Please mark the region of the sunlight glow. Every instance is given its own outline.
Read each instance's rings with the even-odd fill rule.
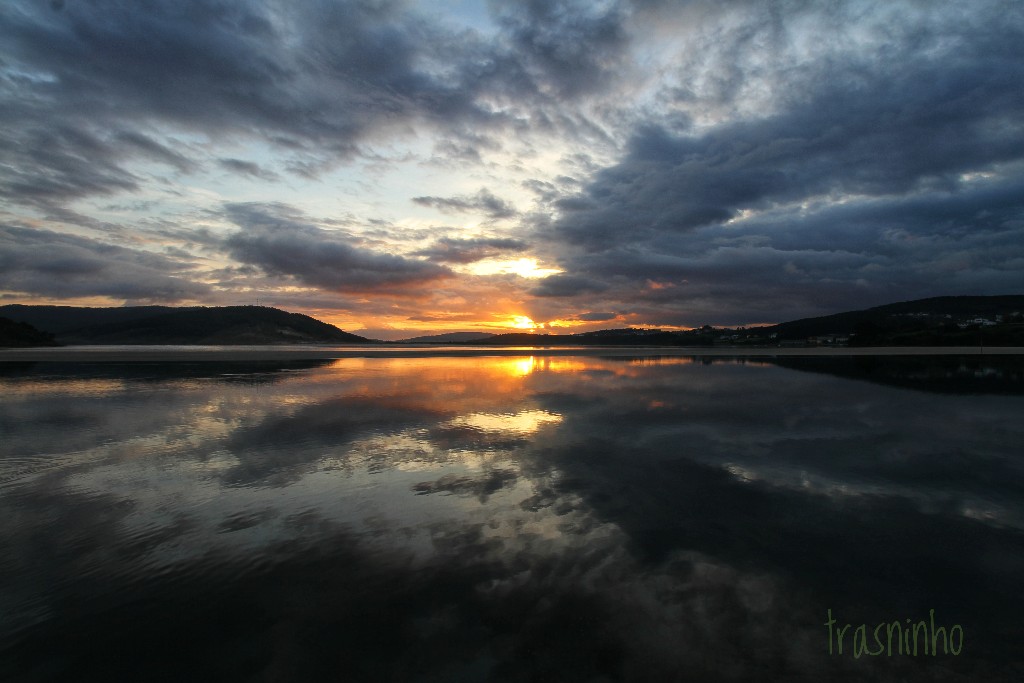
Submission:
[[[532,319],[526,316],[518,315],[513,316],[513,321],[511,324],[512,327],[518,329],[537,329],[537,324]]]
[[[543,278],[563,272],[560,268],[540,268],[536,258],[521,258],[516,260],[500,260],[486,259],[478,262],[469,267],[469,272],[476,275],[514,274],[526,278]]]
[[[563,419],[561,415],[542,410],[527,410],[511,414],[475,413],[458,417],[451,421],[452,425],[469,427],[485,431],[502,432],[522,435],[535,433],[545,424],[559,423]]]
[[[577,359],[565,357],[537,356],[509,359],[496,359],[494,365],[501,368],[508,374],[514,377],[521,378],[536,372],[552,372],[556,373],[573,372],[581,372],[588,367],[586,363]]]
[[[525,376],[529,374],[533,371],[535,362],[534,357],[523,359],[518,359],[513,362],[511,369],[512,373],[516,376]]]

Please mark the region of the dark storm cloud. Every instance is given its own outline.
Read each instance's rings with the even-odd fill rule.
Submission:
[[[305,284],[336,291],[384,290],[431,282],[451,276],[451,270],[436,264],[353,246],[348,242],[352,239],[344,233],[326,230],[311,224],[296,210],[281,204],[233,204],[226,207],[227,217],[243,229],[225,239],[224,245],[230,255],[241,263],[257,266],[270,275],[291,277]]]
[[[0,226],[0,290],[57,297],[94,296],[107,296],[138,301],[176,301],[196,298],[210,293],[207,286],[188,278],[189,265],[154,253],[117,246],[84,237],[22,227]]]
[[[429,247],[413,253],[419,256],[424,256],[434,262],[465,264],[499,256],[508,252],[520,252],[528,248],[528,244],[521,240],[509,238],[469,238],[465,239],[442,237]]]
[[[702,79],[721,85],[717,104],[739,106],[731,97],[758,83],[773,83],[764,72],[784,71],[783,89],[759,112],[699,128],[653,117],[636,129],[621,161],[596,173],[583,192],[555,202],[561,214],[546,233],[561,244],[563,278],[626,279],[629,283],[606,294],[608,302],[656,303],[671,322],[691,323],[688,312],[726,310],[739,322],[780,314],[815,313],[835,307],[862,307],[865,300],[880,304],[892,297],[949,293],[998,293],[1020,289],[1020,263],[1024,255],[1024,201],[1017,180],[1024,162],[1024,89],[1024,7],[982,2],[963,12],[951,9],[914,17],[901,5],[894,6],[884,30],[859,17],[861,31],[885,48],[821,56],[808,62],[792,58],[795,26],[808,18],[795,9],[730,31],[718,26],[725,43],[772,43],[771,57],[755,68],[741,54],[704,68]],[[698,83],[687,84],[683,73],[681,86],[664,94],[679,107],[692,106]],[[560,286],[555,282],[534,291],[542,296],[569,296],[593,290]],[[666,280],[659,289],[643,285],[651,280]]]
[[[487,188],[483,188],[475,195],[470,196],[444,197],[423,196],[414,197],[412,201],[420,205],[435,208],[445,213],[482,212],[492,219],[509,218],[515,216],[517,212],[512,204],[494,195]]]

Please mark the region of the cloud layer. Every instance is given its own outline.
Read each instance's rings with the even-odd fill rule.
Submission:
[[[753,80],[770,86],[784,69],[785,90],[765,95],[764,114],[728,117],[702,126],[651,121],[635,130],[620,161],[597,172],[582,193],[555,201],[559,216],[547,233],[561,247],[568,286],[538,288],[537,294],[566,296],[591,293],[590,278],[620,282],[614,293],[626,301],[662,309],[662,322],[697,322],[688,313],[695,309],[722,322],[743,322],[777,309],[804,312],[846,308],[949,291],[992,293],[1017,289],[1024,250],[1019,183],[1024,139],[1018,122],[1024,109],[1023,91],[1010,85],[1022,77],[1020,62],[1007,63],[1008,55],[1019,53],[1022,23],[1019,10],[1007,14],[976,5],[966,17],[961,11],[896,14],[885,28],[853,22],[844,37],[870,29],[855,51],[801,60],[801,43],[811,37],[793,33],[787,22],[823,22],[829,17],[784,16],[782,26],[748,24],[745,29],[766,40],[777,28],[782,32],[756,72],[731,74],[726,64],[718,65],[726,96]],[[665,96],[681,106],[692,99],[697,85],[683,81]],[[663,288],[645,286],[650,280],[672,285],[670,298],[683,304],[674,310]],[[741,40],[729,65],[740,63],[752,44]]]
[[[227,206],[229,217],[243,229],[225,239],[225,245],[232,257],[240,263],[257,266],[270,275],[292,278],[306,285],[341,292],[399,288],[411,285],[422,285],[451,275],[451,271],[442,266],[351,245],[345,238],[304,222],[286,207],[248,204]]]
[[[6,203],[0,218],[12,229],[48,232],[80,249],[122,248],[128,273],[144,260],[161,272],[143,298],[210,300],[203,287],[227,297],[258,286],[297,307],[292,285],[305,286],[317,311],[337,292],[388,293],[372,314],[379,326],[400,324],[388,308],[402,288],[431,289],[418,318],[460,317],[486,306],[479,292],[500,286],[523,314],[543,320],[577,320],[590,311],[617,311],[624,322],[669,325],[771,321],[930,295],[1019,292],[1024,243],[1020,181],[1024,160],[1024,9],[1012,3],[774,3],[647,0],[470,3],[444,8],[399,1],[288,2],[14,2],[0,7],[0,194]],[[120,297],[132,287],[71,277],[62,285],[9,276],[8,295],[30,299]],[[481,280],[445,267],[508,256],[537,258],[540,268],[563,271],[544,279]],[[23,274],[48,267],[24,248],[4,247]],[[337,298],[336,311],[354,315],[350,300]],[[294,207],[300,218],[267,207]]]
[[[0,225],[0,288],[9,292],[29,292],[58,299],[66,297],[101,296],[138,302],[175,302],[203,297],[210,294],[210,288],[187,278],[189,268],[177,259],[137,249],[124,248],[83,237],[49,231]]]

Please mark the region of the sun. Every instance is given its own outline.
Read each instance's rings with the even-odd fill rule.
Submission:
[[[526,316],[516,315],[513,319],[512,327],[518,329],[534,329],[538,326],[532,319]]]

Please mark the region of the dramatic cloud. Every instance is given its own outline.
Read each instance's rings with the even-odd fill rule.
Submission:
[[[225,239],[225,247],[238,262],[257,266],[269,274],[290,277],[304,284],[336,291],[362,291],[394,288],[405,285],[420,285],[451,276],[449,269],[434,264],[351,246],[344,237],[302,221],[302,216],[289,207],[278,205],[247,204],[227,206],[227,215],[243,229]]]
[[[368,295],[339,299],[335,310],[377,315],[373,325],[403,324],[411,317],[447,320],[489,307],[492,291],[504,291],[501,313],[590,325],[583,313],[612,311],[628,324],[686,325],[767,322],[930,295],[1018,292],[1024,253],[1024,201],[1019,200],[1024,153],[1024,5],[990,0],[968,3],[782,3],[645,0],[424,3],[382,0],[220,2],[216,0],[55,2],[8,1],[0,6],[0,222],[161,253],[167,270],[199,268],[191,280],[217,282],[218,294],[235,298],[255,285],[281,302],[303,309],[296,283],[305,286],[310,310],[328,311],[340,291]],[[509,257],[536,261],[538,271],[480,271],[444,268]],[[25,297],[56,296],[54,286],[21,281]],[[402,288],[430,310],[393,309]],[[464,224],[436,230],[438,211]],[[296,206],[315,220],[268,207]]]
[[[1023,61],[1006,62],[1008,54],[1021,54],[1022,20],[1020,11],[1003,14],[978,6],[970,17],[937,12],[919,24],[903,17],[866,41],[888,41],[888,54],[856,53],[841,61],[828,59],[793,63],[786,93],[777,97],[764,115],[738,117],[699,128],[672,129],[652,121],[636,130],[621,161],[597,173],[583,193],[556,202],[560,215],[548,235],[564,245],[562,264],[570,277],[627,278],[630,290],[615,293],[634,303],[661,297],[665,322],[697,322],[685,314],[697,307],[706,315],[718,307],[735,323],[784,310],[791,315],[954,291],[996,293],[1018,289],[1024,242],[1019,174],[1024,166],[1024,142],[1018,122],[1024,113],[1024,91],[1011,85],[1024,77]],[[573,296],[593,291],[585,287],[559,287],[548,281],[535,291],[542,296]],[[653,279],[675,286],[669,299],[661,288],[635,287]],[[722,78],[764,80],[757,72],[736,75],[722,65]],[[801,37],[773,52],[785,61]],[[680,106],[689,100],[685,89],[669,93]],[[774,26],[748,26],[768,37]]]

